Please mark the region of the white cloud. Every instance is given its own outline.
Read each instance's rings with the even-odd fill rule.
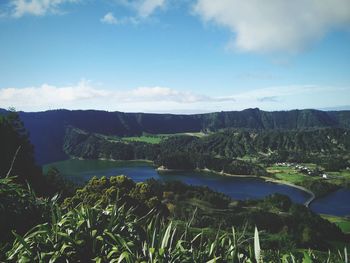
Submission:
[[[119,19],[116,18],[112,12],[108,12],[107,14],[100,19],[101,22],[106,24],[115,25],[132,24],[136,25],[136,24],[140,23],[140,19],[137,17],[131,17],[133,16],[126,17],[122,17]]]
[[[18,18],[23,16],[24,15],[29,15],[42,16],[47,14],[48,13],[59,13],[61,12],[59,8],[59,6],[65,3],[72,3],[80,1],[78,0],[12,0],[11,4],[13,8],[12,16]]]
[[[349,28],[350,24],[350,0],[294,0],[290,1],[272,0],[198,0],[194,6],[194,10],[205,22],[213,22],[220,26],[226,27],[233,33],[232,40],[229,44],[230,47],[240,51],[265,53],[274,52],[288,52],[293,53],[301,51],[327,34],[327,32],[333,29]]]
[[[25,107],[37,105],[45,106],[49,107],[50,105],[55,106],[72,102],[94,98],[100,98],[108,95],[107,91],[95,89],[89,86],[89,82],[82,80],[76,85],[72,86],[60,87],[44,84],[39,87],[11,88],[0,89],[0,105],[6,105],[6,107],[10,107],[11,104],[16,107]]]
[[[207,101],[214,100],[214,98],[210,98],[206,96],[194,94],[190,92],[183,92],[169,88],[163,87],[140,87],[130,91],[130,95],[131,100],[152,101],[171,101],[181,103],[194,103],[202,101]]]
[[[153,14],[158,8],[160,8],[165,5],[165,0],[141,0],[143,1],[138,1],[136,5],[136,8],[139,16],[144,18],[149,16]]]
[[[185,92],[165,87],[140,87],[130,90],[119,90],[99,89],[92,86],[91,82],[82,80],[75,85],[61,87],[45,84],[38,87],[12,88],[6,88],[0,89],[0,105],[4,108],[14,107],[20,110],[42,110],[52,108],[87,109],[92,108],[98,109],[129,110],[134,111],[143,107],[150,107],[156,108],[160,105],[179,105],[203,103],[209,103],[225,101],[233,101],[233,98],[219,98],[196,94],[189,92]]]
[[[141,22],[142,22],[151,16],[159,9],[163,8],[165,5],[167,0],[117,0],[118,3],[132,10],[136,13],[134,16],[124,17],[121,20],[122,23],[128,23],[137,24]]]
[[[101,22],[109,24],[118,24],[118,20],[115,17],[112,12],[108,12],[102,19],[101,17]]]
[[[70,109],[93,109],[114,111],[139,112],[154,112],[187,113],[210,112],[226,110],[239,110],[258,107],[267,110],[285,110],[299,108],[318,108],[333,107],[341,105],[349,105],[350,88],[346,87],[325,87],[314,85],[294,85],[263,88],[241,92],[233,92],[227,95],[219,97],[174,89],[166,87],[140,87],[128,90],[122,89],[107,89],[97,88],[89,81],[82,80],[76,84],[67,86],[60,87],[46,84],[36,87],[14,88],[4,88],[0,89],[0,107],[5,108],[14,107],[18,110],[30,111],[34,111],[63,108]]]

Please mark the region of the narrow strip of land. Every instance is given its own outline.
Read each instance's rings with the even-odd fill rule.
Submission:
[[[285,181],[273,179],[274,178],[264,177],[259,177],[262,178],[266,181],[287,185],[301,190],[310,194],[310,198],[305,201],[304,204],[308,208],[311,203],[316,198],[314,193],[310,190],[304,187],[290,183]]]

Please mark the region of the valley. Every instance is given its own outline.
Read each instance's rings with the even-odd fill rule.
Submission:
[[[13,202],[11,198],[15,198],[16,202],[34,202],[29,205],[33,209],[25,212],[18,203],[16,213],[28,213],[19,222],[9,223],[3,245],[10,257],[16,258],[22,250],[18,245],[22,237],[15,236],[16,243],[12,248],[5,240],[14,240],[9,231],[15,227],[30,245],[42,242],[53,233],[44,225],[38,225],[42,230],[30,229],[37,223],[54,221],[48,225],[54,227],[56,221],[86,213],[95,214],[95,220],[100,220],[101,211],[114,214],[113,209],[117,209],[128,218],[133,215],[140,220],[147,219],[150,224],[167,231],[164,222],[171,222],[167,229],[183,231],[193,238],[197,236],[209,240],[217,240],[215,228],[226,238],[233,229],[247,240],[242,247],[237,244],[237,248],[248,256],[252,241],[250,237],[256,235],[254,226],[258,228],[262,248],[273,258],[290,251],[300,259],[306,257],[304,252],[312,248],[312,256],[324,259],[331,257],[324,252],[341,250],[349,240],[349,224],[350,173],[349,169],[350,135],[349,128],[330,125],[319,127],[312,126],[296,129],[229,127],[187,131],[173,129],[163,133],[121,134],[103,131],[102,127],[83,125],[73,126],[67,118],[60,120],[59,135],[53,130],[38,129],[37,120],[21,123],[19,114],[9,113],[4,115],[1,127],[3,142],[7,150],[15,154],[17,142],[21,142],[25,150],[14,168],[17,174],[25,176],[30,169],[32,177],[14,178],[3,177],[0,182],[3,186],[4,201],[10,208]],[[35,192],[50,199],[37,199],[19,185],[29,181]],[[48,161],[41,168],[34,163],[34,159],[42,159],[43,155]],[[31,146],[29,138],[43,138],[38,145]],[[33,235],[45,235],[43,241],[33,240]],[[2,155],[10,162],[12,157],[3,150]],[[48,150],[38,154],[38,148],[42,150],[43,142]],[[105,231],[96,229],[103,241]],[[0,172],[6,175],[6,164]],[[5,209],[3,215],[13,217]],[[183,237],[174,235],[180,242]],[[56,215],[49,220],[49,213]],[[85,236],[83,240],[90,240],[90,236]],[[29,129],[29,133],[18,132]],[[42,121],[40,114],[35,117]],[[65,225],[61,223],[57,227],[61,228]],[[27,254],[35,259],[35,254]],[[102,241],[102,248],[107,243]],[[142,225],[135,224],[136,229]],[[141,235],[138,240],[145,238]],[[78,112],[82,114],[92,112]]]

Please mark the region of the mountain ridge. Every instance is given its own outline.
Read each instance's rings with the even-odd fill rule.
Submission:
[[[67,158],[62,148],[66,127],[71,126],[90,132],[118,136],[138,136],[144,133],[156,134],[165,133],[172,133],[208,131],[214,131],[227,128],[244,128],[261,130],[278,129],[284,129],[288,130],[297,129],[322,128],[327,127],[350,128],[350,111],[323,111],[311,109],[302,110],[280,111],[263,111],[257,108],[251,108],[240,111],[226,111],[186,115],[182,114],[138,113],[113,112],[93,110],[52,110],[41,112],[19,112],[20,117],[30,134],[30,138],[36,149],[36,158],[38,163],[42,164]],[[6,110],[0,109],[0,114],[6,114]]]

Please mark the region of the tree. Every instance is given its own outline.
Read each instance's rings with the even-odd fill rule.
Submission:
[[[37,166],[35,162],[34,152],[34,148],[29,139],[29,135],[24,126],[17,112],[11,111],[5,116],[0,116],[0,146],[1,144],[0,153],[0,177],[4,177],[8,175],[17,177],[16,181],[23,184],[30,183],[34,189],[41,193],[43,189],[41,179],[41,172],[40,167]]]

